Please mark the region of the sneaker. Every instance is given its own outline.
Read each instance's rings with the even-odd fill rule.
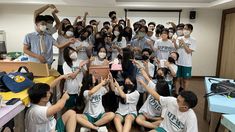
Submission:
[[[103,126],[98,128],[98,132],[108,132],[108,128],[107,130],[106,126]]]
[[[81,127],[80,130],[80,132],[91,132],[91,129],[85,127]]]

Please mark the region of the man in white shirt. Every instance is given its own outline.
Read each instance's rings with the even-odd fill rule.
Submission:
[[[150,132],[154,132],[198,132],[197,118],[192,108],[193,108],[197,105],[197,101],[198,101],[197,97],[193,92],[189,91],[182,91],[178,97],[177,98],[173,97],[165,97],[161,96],[153,89],[148,87],[142,80],[138,80],[143,86],[147,91],[149,93],[150,93],[158,102],[159,100],[163,110],[162,111],[162,117],[164,118],[162,122],[159,127],[158,127]],[[141,72],[144,76],[146,73],[142,68]]]
[[[53,131],[61,132],[65,132],[63,131],[70,132],[74,132],[76,128],[77,116],[75,111],[71,110],[66,111],[61,117],[56,120],[55,121],[54,115],[58,112],[62,110],[64,106],[66,101],[69,97],[69,96],[66,91],[61,98],[53,105],[49,102],[50,97],[51,95],[50,90],[51,92],[51,88],[55,87],[60,81],[61,79],[65,79],[68,78],[68,75],[62,75],[53,81],[50,86],[48,84],[42,83],[38,83],[28,90],[28,92],[31,104],[30,108],[27,111],[25,116],[26,132],[55,132]]]
[[[191,78],[192,64],[192,54],[196,49],[196,40],[192,37],[190,36],[193,30],[193,26],[190,24],[185,24],[185,26],[183,30],[184,36],[178,38],[176,42],[176,47],[177,51],[179,54],[179,58],[177,62],[178,68],[177,74],[176,89],[176,94],[178,94],[180,86],[181,87],[183,88],[183,90],[187,89],[189,82],[189,78]],[[179,85],[181,84],[182,86]]]

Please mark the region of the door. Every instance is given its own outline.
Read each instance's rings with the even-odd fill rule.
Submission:
[[[230,11],[229,13],[223,13],[223,18],[221,19],[224,19],[222,23],[222,30],[223,32],[221,37],[223,37],[220,43],[219,56],[220,60],[218,60],[220,64],[220,67],[216,70],[219,70],[219,77],[224,78],[228,78],[235,79],[235,11],[234,9],[232,14],[231,10]],[[222,45],[221,43],[222,41]]]

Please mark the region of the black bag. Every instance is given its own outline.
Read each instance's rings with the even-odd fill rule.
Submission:
[[[35,79],[34,78],[33,73],[31,72],[29,72],[28,68],[25,66],[21,66],[20,68],[19,66],[18,72],[19,72],[24,76],[30,79],[31,80]],[[22,68],[23,69],[27,72],[25,73],[26,72],[21,72]]]
[[[7,73],[5,72],[0,72],[0,92],[6,92],[10,91],[4,84],[2,80],[2,77]]]
[[[235,83],[231,83],[230,80],[227,80],[221,81],[214,79],[210,78],[208,79],[210,83],[211,81],[212,85],[211,83],[211,92],[206,94],[205,97],[211,96],[214,95],[224,95],[229,96],[233,98],[235,97]],[[216,81],[217,83],[212,83],[212,82],[212,81]]]

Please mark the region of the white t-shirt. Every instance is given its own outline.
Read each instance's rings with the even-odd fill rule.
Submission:
[[[151,78],[152,76],[153,78],[155,67],[152,63],[148,62],[148,72]],[[144,93],[146,91],[142,86],[142,85],[137,82],[137,91],[141,93]],[[143,76],[140,72],[139,70],[139,73],[137,75],[138,78],[143,80],[144,82],[145,80]],[[144,66],[142,62],[141,65],[142,66]]]
[[[81,45],[83,46],[78,52],[78,59],[83,60],[87,60],[88,59],[87,52],[87,48],[89,45],[89,44],[85,39],[84,41],[80,42],[82,41],[78,41],[74,43],[75,44],[70,47],[73,47],[75,49]]]
[[[126,41],[125,37],[122,37],[122,40],[119,42],[118,42],[116,37],[113,41],[114,45],[118,46],[120,48],[125,48],[126,46]],[[113,61],[116,57],[117,59],[117,57],[119,53],[117,49],[112,49],[112,59]]]
[[[156,41],[154,45],[154,47],[158,49],[156,53],[158,59],[161,60],[163,59],[167,60],[169,56],[170,52],[171,52],[175,50],[175,48],[172,42],[171,41],[171,40],[164,41],[161,39],[160,39]]]
[[[84,110],[83,113],[87,113],[91,116],[95,118],[97,118],[99,115],[100,114],[105,112],[102,102],[102,96],[106,94],[108,92],[106,88],[105,87],[101,87],[97,92],[90,96],[88,94],[89,90],[84,91],[83,95],[85,99],[85,103],[86,105]]]
[[[162,108],[160,103],[156,100],[155,99],[153,96],[149,95],[142,107],[140,108],[139,113],[144,113],[151,117],[157,117],[161,116]],[[150,80],[148,84],[148,87],[155,90],[156,89],[156,85]]]
[[[64,89],[67,90],[68,94],[78,94],[78,95],[80,94],[81,86],[83,78],[83,73],[81,70],[77,75],[75,79],[70,78],[66,79],[64,86]],[[79,67],[80,62],[82,62],[82,60],[77,59],[77,60],[72,62],[73,64],[72,68],[71,66],[70,68],[69,66],[65,61],[63,65],[63,70],[64,74],[67,74],[75,72]],[[85,65],[84,68],[85,69],[86,69]]]
[[[62,49],[59,49],[58,64],[59,65],[63,65],[64,61],[63,52],[64,48],[60,48]],[[69,41],[69,39],[64,37],[65,36],[59,35],[57,39],[57,42],[60,46],[60,44],[64,44],[64,43]]]
[[[192,67],[192,53],[188,54],[185,50],[184,47],[180,47],[178,48],[177,52],[179,53],[179,58],[177,62],[177,64],[181,66]],[[185,43],[189,48],[190,49],[194,51],[196,50],[196,40],[192,37],[186,38],[183,36],[184,37],[179,37],[176,42],[179,47],[179,44],[179,40],[182,39],[183,39]]]
[[[126,104],[122,104],[119,100],[119,106],[116,112],[117,113],[121,114],[122,115],[126,115],[132,113],[136,115],[137,115],[137,111],[136,106],[138,102],[140,94],[139,93],[136,89],[135,91],[131,93],[127,93],[126,96]],[[119,95],[118,90],[117,92],[117,88],[115,94],[118,95]]]
[[[27,110],[25,117],[26,132],[50,132],[55,130],[56,122],[54,116],[50,117],[47,117],[47,111],[51,104],[49,101],[46,106],[42,106],[34,104]]]
[[[162,106],[163,109],[162,116],[164,119],[160,125],[160,127],[164,128],[167,132],[198,132],[197,118],[193,110],[191,109],[185,112],[180,112],[179,109],[177,102],[177,99],[173,97],[162,97],[161,95],[160,100],[160,102]]]
[[[170,64],[170,66],[173,70],[176,74],[177,73],[178,67],[178,66],[174,64]],[[168,81],[172,81],[173,80],[173,76],[172,75],[168,73],[166,76],[166,79],[164,80]]]
[[[98,60],[100,59],[96,56],[94,60],[94,61],[91,62],[91,65],[103,65],[104,64],[104,60]]]

